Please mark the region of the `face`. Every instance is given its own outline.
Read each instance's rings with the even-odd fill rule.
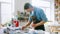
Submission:
[[[32,8],[30,8],[25,10],[28,12],[31,12],[32,10]]]

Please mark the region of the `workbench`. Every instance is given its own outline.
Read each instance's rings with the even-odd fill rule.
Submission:
[[[60,33],[60,26],[50,26],[50,31],[56,33],[54,34],[58,34],[59,31]]]

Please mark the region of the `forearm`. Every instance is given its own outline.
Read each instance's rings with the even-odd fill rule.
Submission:
[[[45,23],[46,22],[42,21],[38,23],[37,22],[36,26],[44,25]]]
[[[28,22],[25,26],[27,27],[32,23],[28,21]]]

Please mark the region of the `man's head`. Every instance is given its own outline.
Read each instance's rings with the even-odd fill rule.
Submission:
[[[29,3],[25,3],[24,7],[24,11],[25,10],[29,12],[31,12],[33,9],[32,5]]]

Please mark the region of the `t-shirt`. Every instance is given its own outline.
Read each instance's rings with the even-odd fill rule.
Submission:
[[[30,12],[29,21],[32,22],[32,20],[31,16],[36,16],[36,18],[38,21],[42,21],[47,22],[48,21],[46,16],[43,10],[39,8],[34,7],[34,10]]]

